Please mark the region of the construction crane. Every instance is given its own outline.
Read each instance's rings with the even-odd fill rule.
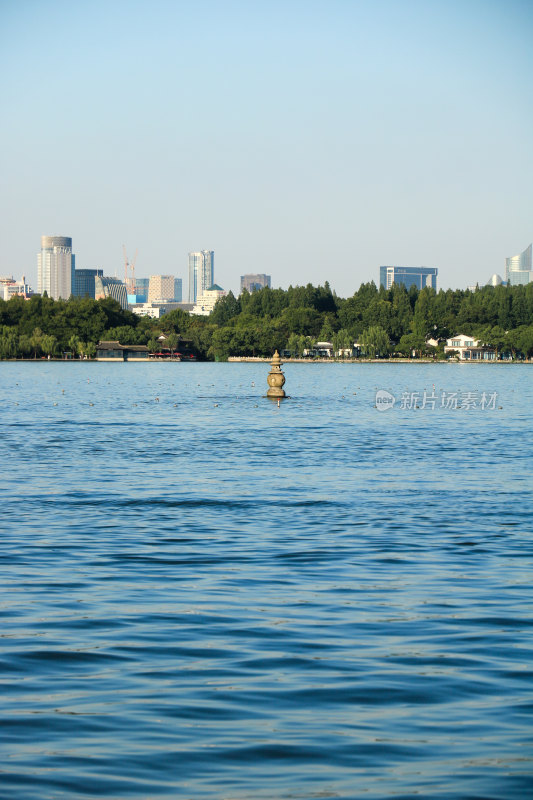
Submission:
[[[125,246],[123,244],[124,266],[125,272],[125,276],[124,281],[127,288],[128,294],[136,294],[135,271],[135,266],[138,253],[138,250],[136,250],[135,256],[132,262],[129,264]],[[128,278],[128,266],[130,269],[130,278]]]

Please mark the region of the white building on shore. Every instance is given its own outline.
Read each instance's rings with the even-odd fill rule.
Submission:
[[[470,336],[464,335],[456,335],[445,342],[444,353],[457,353],[459,360],[466,361],[495,360],[495,350],[491,347],[482,344],[477,340]]]

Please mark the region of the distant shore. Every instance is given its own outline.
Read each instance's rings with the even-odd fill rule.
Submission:
[[[533,365],[533,359],[525,360],[474,360],[470,361],[442,360],[426,358],[409,359],[405,358],[361,359],[305,358],[284,358],[282,364],[361,364],[430,364],[437,365],[441,364],[508,365]],[[114,363],[170,363],[174,364],[185,363],[270,363],[273,357],[243,357],[233,356],[224,361],[183,361],[176,359],[147,359],[115,360],[46,358],[30,359],[1,359],[0,363],[34,364],[38,363],[91,364]]]
[[[419,364],[423,363],[432,364],[483,364],[487,365],[504,364],[533,364],[533,359],[529,360],[514,361],[510,360],[466,360],[462,361],[454,360],[441,360],[429,358],[419,358],[415,359],[401,358],[365,359],[366,358],[352,359],[316,358],[312,359],[299,358],[286,358],[281,360],[283,364],[291,363],[308,364],[371,364]],[[229,357],[227,362],[238,363],[270,363],[273,357]]]

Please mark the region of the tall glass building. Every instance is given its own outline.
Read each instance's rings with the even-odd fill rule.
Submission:
[[[143,303],[147,302],[148,298],[149,282],[149,278],[136,278],[136,293],[137,301],[135,302]]]
[[[41,250],[38,256],[38,293],[42,295],[46,291],[49,296],[56,300],[60,298],[68,299],[73,292],[75,281],[74,277],[75,265],[75,257],[72,251],[72,237],[42,235],[41,240]]]
[[[214,284],[214,251],[209,251],[206,250],[198,252],[190,252],[188,257],[189,277],[189,288],[188,303],[196,303],[197,298],[203,294],[208,288]]]
[[[529,283],[533,281],[532,252],[533,245],[531,243],[522,253],[513,257],[506,258],[505,262],[506,272],[506,280],[508,285],[521,285]]]
[[[386,266],[380,266],[380,285],[389,290],[393,283],[404,285],[408,290],[411,286],[415,286],[419,290],[426,287],[437,289],[437,282],[438,268],[416,267]]]
[[[95,298],[95,278],[103,276],[103,269],[75,269],[74,273],[75,279],[72,294],[75,296],[84,297],[88,296],[93,299]]]

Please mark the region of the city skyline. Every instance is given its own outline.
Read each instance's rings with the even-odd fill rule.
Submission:
[[[531,239],[530,188],[533,176],[530,140],[533,118],[531,101],[533,5],[517,0],[461,3],[457,0],[364,2],[359,0],[245,2],[204,0],[196,4],[174,1],[63,4],[58,0],[27,4],[6,0],[0,12],[0,56],[5,124],[0,134],[4,158],[1,215],[4,225],[1,273],[24,274],[36,286],[34,231],[69,231],[83,268],[102,267],[106,275],[122,274],[122,243],[139,250],[139,273],[183,274],[187,252],[206,245],[217,252],[217,282],[236,293],[240,275],[250,272],[271,274],[279,285],[329,282],[341,296],[348,296],[382,264],[438,264],[442,288],[467,286],[504,270],[504,258]],[[51,110],[51,98],[68,98],[68,111]],[[196,51],[199,29],[206,46],[199,60]],[[44,47],[44,41],[61,41],[61,50]],[[504,56],[520,51],[520,60]],[[190,124],[204,118],[209,124]]]
[[[38,265],[37,294],[46,291],[51,297],[68,299],[68,275],[73,296],[94,295],[94,291],[88,288],[96,276],[101,277],[105,274],[101,268],[75,268],[75,257],[72,251],[72,237],[41,235],[41,252],[37,256]],[[182,293],[183,279],[173,275],[152,274],[149,278],[137,276],[135,282],[142,291],[130,296],[128,289],[129,303],[147,302],[149,294],[160,302],[183,301]],[[426,286],[437,290],[438,268],[430,267],[380,266],[377,285],[389,289],[393,283],[403,283],[408,288],[413,285],[420,289]],[[194,303],[214,282],[214,251],[188,252],[188,303]],[[532,244],[516,256],[505,258],[506,283],[515,284],[533,282],[532,259]],[[249,273],[240,276],[240,287],[234,292],[237,296],[245,287],[249,292],[265,286],[272,288],[271,276],[263,273]],[[503,281],[497,272],[487,279],[463,287],[473,291],[477,285],[497,285]],[[114,282],[121,282],[116,269],[113,278]],[[374,277],[368,277],[363,283],[373,281]],[[6,282],[9,277],[6,272],[2,277]],[[166,288],[163,293],[161,286],[164,282]],[[29,286],[23,274],[23,282]],[[158,281],[156,290],[154,281]],[[150,282],[153,288],[149,292]],[[9,279],[14,283],[14,276]]]

